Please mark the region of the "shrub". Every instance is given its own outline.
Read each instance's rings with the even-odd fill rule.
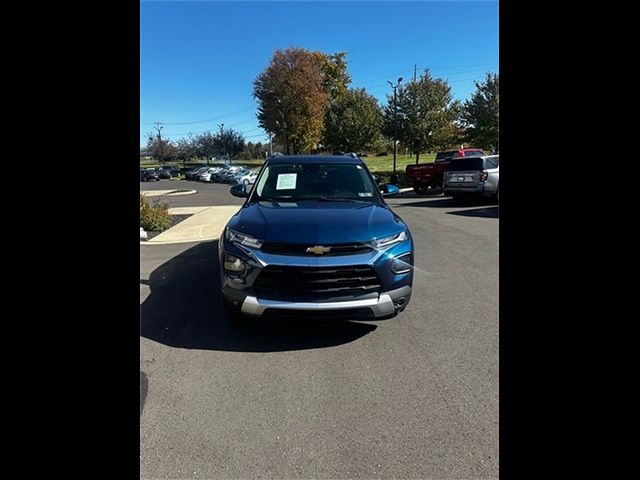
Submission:
[[[140,194],[140,226],[147,231],[165,231],[171,224],[171,220],[168,211],[169,206],[165,203],[157,203],[153,204],[148,201],[144,195]]]

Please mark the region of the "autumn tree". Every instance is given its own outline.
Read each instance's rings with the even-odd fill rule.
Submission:
[[[431,151],[441,144],[447,136],[447,131],[452,132],[452,125],[456,112],[452,101],[451,88],[445,80],[431,77],[428,68],[419,79],[404,85],[400,85],[397,90],[397,98],[395,102],[393,95],[387,95],[388,103],[384,110],[383,133],[392,138],[395,124],[397,129],[397,139],[416,153],[416,163],[419,162],[420,151]]]
[[[323,142],[323,146],[329,149],[350,152],[356,152],[365,149],[372,148],[378,139],[382,122],[382,113],[376,98],[366,93],[365,89],[350,89],[328,105],[325,118],[325,132]]]
[[[167,160],[171,159],[175,154],[175,148],[170,142],[165,139],[160,139],[156,134],[152,133],[147,133],[147,150],[153,158],[155,160],[163,163]]]
[[[499,76],[496,74],[487,73],[484,82],[475,82],[476,89],[469,100],[464,103],[461,116],[466,132],[466,139],[475,146],[495,152],[499,152]]]
[[[197,146],[194,138],[192,135],[187,138],[181,138],[175,142],[176,155],[175,156],[177,160],[182,162],[184,168],[186,160],[193,158],[197,156]]]
[[[258,100],[258,111],[257,115],[260,127],[275,135],[275,141],[284,145],[287,155],[291,152],[297,153],[315,148],[320,141],[324,126],[324,113],[329,97],[325,87],[325,76],[316,55],[306,49],[291,47],[284,50],[276,50],[268,66],[254,81],[253,95]]]

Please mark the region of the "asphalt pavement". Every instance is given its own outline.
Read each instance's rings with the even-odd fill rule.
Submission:
[[[455,206],[449,198],[408,196],[387,201],[408,224],[414,237],[416,267],[412,300],[406,310],[394,319],[376,322],[236,325],[223,308],[219,285],[216,241],[140,247],[141,356],[140,361],[140,478],[387,478],[472,479],[498,477],[498,237],[499,207],[489,202]],[[241,205],[244,200],[229,195],[229,186],[191,182],[170,182],[198,190],[197,194],[162,199],[173,207],[215,205]],[[168,189],[162,182],[141,184],[141,189]]]

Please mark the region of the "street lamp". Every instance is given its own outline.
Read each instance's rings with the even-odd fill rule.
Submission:
[[[396,90],[402,80],[402,77],[399,77],[395,86],[391,81],[387,81],[393,89],[394,95],[394,113],[393,117],[394,125],[393,151],[393,172],[391,178],[391,184],[397,184],[396,164],[397,142],[396,138],[397,136],[397,109],[396,94]]]

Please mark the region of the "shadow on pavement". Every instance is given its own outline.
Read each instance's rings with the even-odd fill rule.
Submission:
[[[445,212],[451,215],[456,215],[470,217],[493,218],[499,218],[499,206],[493,206],[495,207],[473,209],[457,211]]]
[[[404,207],[420,207],[443,208],[451,208],[459,206],[449,197],[433,197],[433,200],[427,200],[427,199],[414,202],[404,203],[397,203],[393,204],[393,208]]]
[[[151,274],[148,282],[140,280],[151,287],[151,292],[141,305],[141,336],[172,347],[192,349],[253,352],[283,351],[326,347],[348,343],[361,337],[376,329],[376,325],[354,322],[271,322],[260,325],[259,320],[246,324],[238,323],[226,312],[220,291],[219,264],[217,256],[218,241],[201,243],[174,257],[154,270]]]
[[[399,203],[393,204],[393,208],[402,207],[418,207],[441,208],[457,208],[469,206],[496,205],[495,199],[487,198],[473,198],[461,199],[457,202],[454,201],[452,197],[436,197],[432,200],[427,200],[427,199],[419,201],[407,203]]]

